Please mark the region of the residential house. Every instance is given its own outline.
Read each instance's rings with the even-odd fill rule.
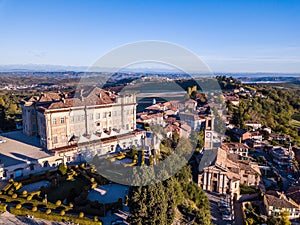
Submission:
[[[222,147],[221,148],[227,151],[227,152],[239,155],[242,158],[248,158],[248,154],[249,148],[246,144],[241,143],[237,143],[232,142],[228,143],[222,143]]]
[[[268,216],[273,216],[278,217],[280,216],[282,212],[287,212],[289,213],[288,218],[290,219],[299,218],[299,205],[293,201],[288,199],[287,198],[284,194],[280,194],[279,196],[269,195],[270,194],[265,194],[263,198],[265,198],[263,200],[264,206]]]

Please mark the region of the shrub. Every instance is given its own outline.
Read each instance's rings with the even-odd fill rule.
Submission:
[[[67,172],[67,166],[65,165],[66,164],[60,163],[58,167],[58,171],[59,171],[61,175],[65,175]]]
[[[69,205],[70,208],[73,208],[74,206],[72,202],[70,202]]]
[[[47,209],[46,212],[47,215],[51,214],[51,209]]]
[[[27,190],[25,190],[22,192],[22,196],[26,197],[28,193]]]
[[[19,190],[22,186],[22,183],[21,182],[19,183],[15,186],[15,190]]]
[[[33,197],[35,195],[40,196],[41,191],[39,190],[37,191],[32,192],[30,193]]]
[[[98,184],[95,182],[93,183],[92,183],[91,187],[92,189],[97,188]]]
[[[84,217],[84,213],[82,212],[79,213],[79,218],[83,218]]]
[[[94,183],[95,182],[95,178],[93,177],[91,178],[90,179],[91,183]]]
[[[16,209],[21,209],[22,207],[22,205],[21,204],[17,204],[16,207]]]
[[[19,183],[17,182],[15,182],[13,183],[14,187],[18,186]]]
[[[1,203],[0,206],[0,211],[7,211],[7,204],[5,204]]]
[[[32,200],[33,196],[31,194],[27,196],[27,200],[30,201]]]
[[[18,197],[16,193],[15,192],[12,196],[13,199],[16,199]]]
[[[9,190],[7,194],[11,196],[15,193],[14,192],[11,188],[11,190]]]
[[[38,210],[36,206],[35,205],[32,209],[33,212],[36,212]]]
[[[61,210],[60,215],[63,216],[65,215],[65,211],[63,210]]]
[[[93,218],[94,222],[98,222],[99,221],[97,216],[94,216],[94,220]]]
[[[61,200],[57,200],[56,202],[56,206],[61,206],[62,203]]]

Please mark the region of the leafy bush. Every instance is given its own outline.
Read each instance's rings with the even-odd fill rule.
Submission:
[[[0,211],[7,211],[7,204],[5,204],[1,203],[0,206]]]
[[[68,169],[66,165],[62,163],[60,163],[58,167],[58,173],[59,171],[61,175],[65,175],[67,173],[67,169]]]
[[[11,189],[6,193],[11,196],[14,194],[14,191]]]
[[[14,184],[10,183],[6,185],[2,190],[3,192],[7,192],[13,185]]]
[[[21,195],[23,197],[27,197],[28,193],[27,190],[24,190]]]
[[[62,203],[61,200],[57,200],[56,202],[56,206],[61,206]]]
[[[32,209],[33,212],[36,212],[38,209],[35,205]]]
[[[65,211],[63,210],[61,210],[60,215],[63,216],[65,215]]]
[[[16,191],[20,189],[22,187],[22,183],[21,182],[19,183],[16,185],[15,184],[15,189]]]
[[[97,182],[93,182],[95,183],[92,183],[91,187],[92,189],[97,188],[98,185]]]
[[[48,215],[51,213],[51,209],[47,209],[46,212],[47,216]]]
[[[30,195],[34,196],[37,195],[35,196],[40,196],[41,191],[39,189],[38,191],[30,192]]]
[[[253,188],[243,184],[240,184],[240,193],[243,194],[254,194],[258,192],[259,191],[255,188]]]
[[[79,218],[83,218],[84,217],[84,213],[82,212],[79,213]]]
[[[18,197],[16,193],[15,192],[12,196],[13,199],[16,199]]]

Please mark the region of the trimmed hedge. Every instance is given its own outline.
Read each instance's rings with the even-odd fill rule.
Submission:
[[[0,199],[1,198],[3,202],[4,199],[6,203],[11,203],[18,201],[21,205],[28,204],[35,206],[44,205],[43,202],[35,199],[28,200],[23,198],[19,197],[16,199],[14,199],[10,196],[4,195],[0,195]],[[47,203],[47,208],[49,208],[55,210],[57,207],[57,205],[50,202]],[[72,207],[65,205],[61,205],[60,207],[64,206],[66,211],[72,209]],[[27,195],[30,196],[32,195]]]
[[[7,211],[7,204],[5,204],[1,203],[0,206],[0,211]]]
[[[56,206],[61,206],[62,203],[61,200],[57,200],[56,202]]]
[[[5,194],[12,186],[13,188],[13,183],[10,183],[6,185],[2,190]]]
[[[82,225],[102,225],[102,222],[100,221],[94,221],[94,219],[84,218],[86,217],[81,218],[71,215],[63,215],[52,213],[48,215],[43,212],[39,211],[34,212],[28,209],[24,208],[21,210],[14,208],[16,207],[11,207],[10,210],[11,213],[17,215],[22,216],[26,216],[27,214],[32,215],[36,218],[39,218],[54,221],[60,222],[67,221],[71,221],[75,223],[78,223]]]

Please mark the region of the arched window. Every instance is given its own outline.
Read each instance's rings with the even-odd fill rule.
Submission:
[[[49,162],[47,161],[45,161],[43,165],[44,169],[45,168],[49,167]]]

